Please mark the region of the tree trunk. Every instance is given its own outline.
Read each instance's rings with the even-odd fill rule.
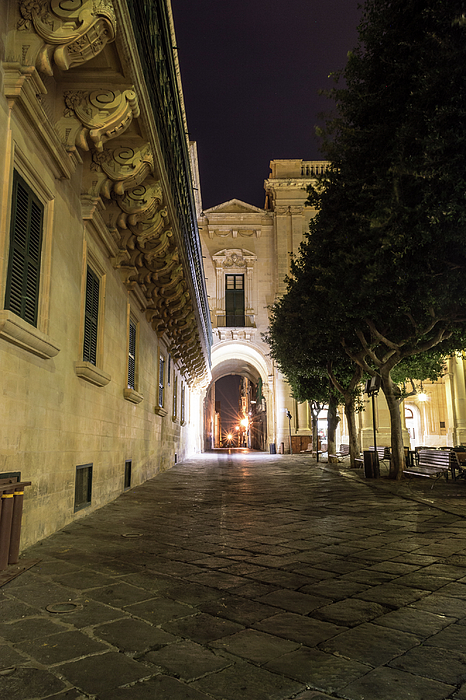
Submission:
[[[330,457],[330,455],[335,455],[336,449],[336,432],[340,419],[337,412],[338,400],[331,394],[328,406],[327,421],[328,426],[327,430],[328,446],[327,444],[328,454],[328,463],[337,463],[338,459],[335,457]]]
[[[396,394],[395,387],[390,375],[390,372],[386,373],[382,373],[382,387],[390,414],[391,440],[391,457],[389,478],[399,480],[403,477],[403,470],[405,466],[405,455],[403,443],[402,424],[400,410],[399,398]]]
[[[344,398],[345,412],[347,421],[349,441],[350,459],[350,465],[353,469],[356,465],[355,460],[360,457],[360,445],[358,436],[354,406],[354,398],[352,394],[345,394]]]

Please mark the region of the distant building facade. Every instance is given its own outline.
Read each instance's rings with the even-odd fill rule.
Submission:
[[[109,502],[125,489],[142,482],[201,448],[201,391],[210,378],[211,329],[193,195],[185,119],[169,0],[85,0],[78,2],[7,0],[0,5],[0,144],[2,176],[0,194],[0,360],[2,371],[0,478],[15,475],[32,482],[25,496],[22,536],[23,547],[46,536],[82,514]]]
[[[206,395],[204,422],[206,448],[221,441],[221,436],[215,436],[215,381],[228,374],[238,374],[247,380],[242,386],[251,424],[248,438],[252,447],[263,450],[283,448],[289,452],[289,423],[285,410],[290,410],[292,415],[293,450],[306,449],[310,438],[310,424],[307,405],[296,403],[291,397],[288,385],[270,357],[269,348],[261,337],[268,327],[268,307],[286,291],[285,278],[290,269],[291,257],[296,254],[315,211],[306,205],[308,187],[327,164],[321,161],[275,160],[270,163],[271,173],[265,184],[265,205],[262,209],[235,199],[202,211],[198,200],[199,225],[204,257],[204,264],[213,331],[212,364],[212,381]]]
[[[292,398],[288,385],[269,355],[269,348],[261,337],[268,327],[268,307],[286,291],[285,278],[290,268],[291,255],[296,253],[315,210],[306,206],[306,188],[327,165],[323,161],[275,160],[270,163],[271,175],[265,182],[265,207],[261,209],[235,199],[218,205],[202,212],[199,197],[197,202],[214,342],[212,350],[212,379],[206,394],[204,419],[205,447],[221,444],[222,436],[216,435],[213,409],[215,398],[215,381],[228,374],[238,374],[243,377],[243,396],[247,396],[247,411],[251,418],[250,445],[257,449],[268,450],[271,444],[278,452],[281,446],[288,453],[290,427],[294,452],[307,447],[311,439],[311,417],[307,404],[299,404]],[[407,398],[401,407],[405,446],[450,446],[466,444],[466,388],[464,355],[459,355],[448,359],[443,377],[438,382],[416,382],[417,393]],[[375,420],[377,445],[390,445],[390,416],[381,391],[376,400],[374,418],[370,400],[365,397],[365,410],[356,415],[362,449],[373,445]],[[341,420],[337,435],[337,443],[348,443],[347,425],[344,415],[344,407],[340,407]],[[319,432],[327,433],[326,410],[319,415]],[[291,412],[291,422],[287,417],[286,410]]]

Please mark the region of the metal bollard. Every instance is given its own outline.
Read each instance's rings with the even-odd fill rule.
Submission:
[[[17,564],[19,560],[20,539],[21,533],[21,524],[23,508],[24,490],[21,488],[17,488],[14,492],[14,497],[12,519],[11,525],[10,542],[8,564]]]
[[[24,487],[31,485],[30,481],[26,482],[22,482],[10,477],[11,478],[0,479],[0,571],[6,569],[9,564],[17,564],[19,561],[19,554],[21,530],[21,524],[23,508]]]
[[[1,504],[2,502],[0,517],[0,571],[1,571],[7,568],[8,564],[10,545],[12,521],[14,501],[14,494],[15,486],[9,488],[6,492],[4,490],[1,496]]]

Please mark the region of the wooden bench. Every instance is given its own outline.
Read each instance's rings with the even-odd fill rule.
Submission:
[[[417,466],[406,468],[402,473],[413,476],[420,476],[428,478],[439,478],[443,473],[447,481],[450,470],[453,480],[456,480],[456,471],[458,471],[458,476],[466,476],[466,467],[460,464],[456,452],[449,450],[424,449],[417,452]]]
[[[334,457],[338,459],[344,459],[342,458],[347,457],[350,455],[350,451],[349,444],[341,444],[340,446],[340,450],[338,451],[334,454],[329,454],[328,457]]]

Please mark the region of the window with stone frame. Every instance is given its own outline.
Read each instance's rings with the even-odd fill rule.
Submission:
[[[129,323],[128,346],[128,367],[127,386],[132,389],[136,389],[136,353],[137,331],[137,326],[134,320],[130,318]]]
[[[165,383],[165,357],[161,354],[159,355],[158,378],[158,407],[163,409],[164,405]]]
[[[173,420],[177,420],[178,404],[177,402],[178,398],[178,379],[174,369],[173,376],[173,409],[172,416]]]
[[[245,305],[244,282],[244,274],[225,274],[225,301],[226,323],[226,327],[245,326]]]
[[[13,179],[13,190],[10,235],[10,245],[5,300],[5,308],[11,311],[37,328],[42,239],[44,207],[42,203],[21,176],[15,171]]]
[[[100,280],[96,273],[88,265],[86,276],[85,310],[84,323],[83,360],[96,366],[97,362],[98,323],[99,317],[99,308]]]

